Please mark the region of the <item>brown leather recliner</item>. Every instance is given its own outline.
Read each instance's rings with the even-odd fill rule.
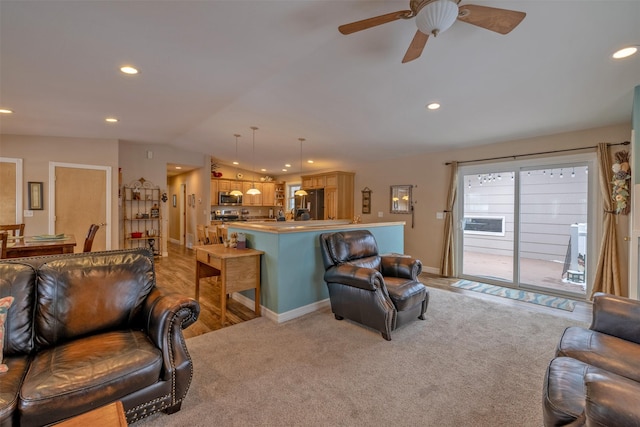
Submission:
[[[124,250],[3,260],[0,264],[0,297],[13,296],[14,301],[7,313],[5,328],[4,361],[10,370],[0,374],[0,426],[36,426],[47,425],[88,411],[117,400],[122,401],[127,421],[131,423],[159,411],[170,413],[178,411],[191,383],[193,367],[181,330],[198,320],[199,306],[196,300],[157,289],[152,253],[143,249]]]
[[[324,233],[319,236],[322,256],[325,269],[324,279],[328,286],[332,310],[337,320],[346,318],[372,328],[378,330],[386,340],[391,340],[391,331],[416,319],[424,320],[429,300],[429,294],[426,286],[419,281],[417,277],[421,272],[422,264],[419,260],[402,256],[379,256],[376,238],[367,230],[355,230],[330,233]]]
[[[546,372],[543,390],[543,413],[545,426],[636,426],[640,424],[640,301],[596,292],[593,302],[592,322],[590,328],[570,327],[565,330],[558,345],[556,356],[550,363]]]

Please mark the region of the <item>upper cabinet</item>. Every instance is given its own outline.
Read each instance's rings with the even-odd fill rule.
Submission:
[[[261,191],[261,195],[249,195],[245,193],[252,187],[253,181],[218,179],[212,179],[210,186],[210,196],[212,205],[218,205],[218,192],[229,192],[236,189],[243,192],[243,206],[265,206],[269,207],[278,206],[283,206],[285,198],[284,193],[284,182],[278,184],[279,191],[276,191],[277,184],[274,182],[255,182],[255,187]]]
[[[325,219],[353,219],[354,213],[354,173],[348,172],[330,172],[326,173],[302,176],[302,188],[306,190],[319,189],[324,189],[324,201],[325,207],[324,211]]]

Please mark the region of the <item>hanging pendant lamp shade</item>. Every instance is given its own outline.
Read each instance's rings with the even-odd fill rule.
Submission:
[[[238,162],[238,138],[242,135],[238,134],[234,134],[236,146],[235,160],[234,162],[237,166]],[[241,196],[244,194],[237,187],[230,192],[230,195],[235,196]],[[238,168],[236,168],[236,176],[235,180],[237,186],[238,174]]]
[[[300,142],[300,173],[302,176],[302,143],[306,140],[303,138],[297,138]],[[305,196],[309,194],[306,191],[301,188],[293,193],[296,196]]]
[[[422,8],[418,13],[415,21],[418,28],[423,34],[436,36],[451,27],[458,17],[459,12],[457,2],[450,0],[435,0]]]
[[[253,159],[252,180],[252,186],[247,192],[248,195],[257,195],[261,194],[260,190],[258,190],[255,186],[255,132],[258,128],[254,126],[251,127],[251,128],[253,132]]]

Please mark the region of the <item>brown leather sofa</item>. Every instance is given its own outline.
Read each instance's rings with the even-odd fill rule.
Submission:
[[[550,362],[545,377],[543,392],[544,426],[640,426],[640,301],[597,292],[594,296],[592,322],[589,329],[578,327],[570,327],[565,330],[558,345],[556,357]]]
[[[422,269],[421,261],[409,257],[399,256],[379,256],[376,238],[367,230],[353,230],[331,233],[324,233],[319,236],[322,256],[325,269],[324,279],[328,286],[332,311],[336,319],[341,320],[346,318],[379,331],[386,340],[391,340],[391,331],[416,319],[424,320],[429,300],[428,289],[417,279]]]
[[[12,295],[15,299],[7,314],[5,329],[4,361],[8,366],[8,372],[0,374],[0,426],[42,426],[80,414],[117,400],[122,401],[128,423],[134,422],[158,411],[169,413],[178,411],[190,385],[192,376],[192,363],[181,331],[196,321],[199,314],[199,305],[195,300],[178,295],[165,293],[156,286],[153,256],[146,249],[125,250],[4,260],[0,264],[0,297]]]

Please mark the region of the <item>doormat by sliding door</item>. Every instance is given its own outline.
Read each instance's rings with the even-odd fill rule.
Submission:
[[[477,282],[466,280],[461,280],[450,285],[459,288],[484,293],[507,298],[559,309],[567,311],[573,311],[575,307],[575,301],[566,298],[551,296],[533,292],[508,288]]]

